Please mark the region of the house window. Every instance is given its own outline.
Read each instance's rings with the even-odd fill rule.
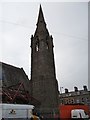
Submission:
[[[72,104],[76,103],[75,102],[74,98],[73,100],[72,98]]]
[[[82,98],[82,102],[84,102],[84,98]]]
[[[88,98],[86,98],[86,102],[88,102]]]

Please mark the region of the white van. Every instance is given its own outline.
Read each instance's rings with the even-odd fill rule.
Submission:
[[[89,120],[89,117],[83,109],[73,109],[75,110],[71,110],[71,117],[72,119],[79,118],[83,118],[81,119],[86,118]]]
[[[0,104],[0,109],[2,109],[2,118],[26,118],[27,119],[32,117],[32,111],[34,108],[34,106],[33,105],[29,105],[17,104]]]

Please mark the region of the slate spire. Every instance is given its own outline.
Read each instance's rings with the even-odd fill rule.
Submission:
[[[36,23],[37,27],[34,35],[39,37],[42,36],[43,38],[49,35],[48,28],[47,30],[46,24],[43,13],[42,8],[40,3],[39,13],[38,16],[37,25]],[[43,33],[43,37],[41,34],[39,33]]]
[[[44,17],[43,13],[42,8],[40,3],[39,13],[38,17],[37,26],[42,23],[46,25],[44,18]]]

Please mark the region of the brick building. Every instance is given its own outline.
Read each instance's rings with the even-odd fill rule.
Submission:
[[[83,86],[83,90],[78,90],[78,88],[76,87],[74,87],[74,91],[69,92],[68,89],[65,89],[65,93],[63,93],[59,94],[59,100],[60,104],[84,104],[89,106],[90,108],[90,92],[87,88],[87,86]]]

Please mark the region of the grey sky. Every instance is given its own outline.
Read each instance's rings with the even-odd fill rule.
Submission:
[[[69,3],[63,2],[64,3],[56,2],[47,3],[43,2],[45,3],[41,3],[45,19],[50,35],[52,35],[54,40],[54,49],[55,57],[56,73],[57,79],[59,83],[59,88],[61,86],[65,88],[69,88],[69,90],[73,90],[73,87],[76,86],[80,89],[82,89],[84,85],[88,85],[88,3],[78,2]],[[1,36],[0,43],[2,43],[1,47],[2,51],[2,54],[0,51],[0,58],[3,57],[0,61],[19,67],[23,67],[27,75],[30,76],[30,59],[31,61],[30,54],[31,50],[30,49],[30,38],[32,34],[34,34],[36,27],[37,20],[39,9],[40,2],[36,3],[36,2],[33,3],[23,2],[12,3],[8,2],[6,3],[2,3],[2,15],[0,18],[0,25],[2,25],[2,29],[0,30]]]

